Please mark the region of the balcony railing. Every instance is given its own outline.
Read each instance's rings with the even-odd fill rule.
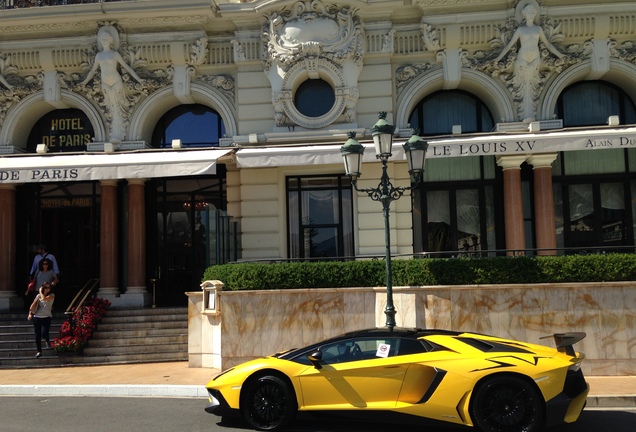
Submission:
[[[57,6],[73,4],[81,4],[98,3],[122,1],[131,1],[129,0],[0,0],[0,10],[23,8],[27,8],[47,6]]]
[[[594,247],[577,247],[546,249],[528,249],[520,250],[504,249],[471,251],[467,250],[424,252],[408,254],[392,254],[392,258],[397,258],[401,259],[410,258],[422,259],[435,258],[483,258],[506,257],[533,257],[541,255],[555,256],[570,255],[611,254],[611,253],[636,254],[636,246],[631,245],[606,247],[604,246]],[[380,260],[384,259],[384,255],[356,255],[358,256],[336,257],[316,257],[294,258],[282,258],[244,259],[232,260],[228,262],[229,264],[240,263],[268,263],[291,262],[328,261],[350,261],[363,259],[370,260]]]

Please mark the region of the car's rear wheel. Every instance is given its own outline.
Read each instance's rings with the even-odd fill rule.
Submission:
[[[248,383],[246,388],[242,394],[240,407],[245,420],[253,427],[258,430],[269,431],[279,430],[291,422],[295,416],[297,409],[297,404],[293,390],[287,383],[277,376],[267,375],[259,378]]]
[[[544,423],[544,400],[540,393],[529,383],[517,377],[505,376],[489,378],[478,385],[473,396],[470,407],[471,416],[475,426],[483,432],[534,432],[540,430]]]

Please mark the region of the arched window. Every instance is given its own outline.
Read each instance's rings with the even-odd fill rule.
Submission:
[[[418,103],[409,118],[411,128],[418,129],[422,136],[451,134],[453,125],[461,125],[463,133],[487,132],[493,129],[494,125],[492,115],[483,102],[473,95],[463,91],[440,91],[430,95]]]
[[[206,106],[198,104],[193,104],[189,105],[182,105],[168,111],[158,122],[153,133],[153,140],[152,145],[156,147],[170,147],[173,139],[180,139],[184,147],[201,147],[218,146],[220,138],[224,136],[225,132],[225,128],[221,116],[214,110]]]
[[[578,83],[566,88],[557,101],[557,117],[563,119],[564,127],[606,125],[610,116],[618,115],[622,124],[631,124],[636,123],[636,108],[633,101],[619,88],[611,84],[600,81]]]

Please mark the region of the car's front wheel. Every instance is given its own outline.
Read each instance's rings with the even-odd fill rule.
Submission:
[[[297,404],[294,392],[290,385],[277,376],[267,375],[259,378],[248,383],[242,395],[240,407],[245,420],[253,427],[258,430],[269,431],[279,430],[291,422],[295,416],[297,409]]]
[[[544,400],[540,393],[529,383],[517,377],[504,376],[490,378],[478,385],[473,396],[470,408],[471,416],[476,427],[483,432],[535,432],[541,429],[544,423]]]

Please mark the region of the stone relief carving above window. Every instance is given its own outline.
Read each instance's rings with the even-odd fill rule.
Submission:
[[[424,43],[425,47],[428,51],[437,51],[441,49],[441,46],[439,40],[438,33],[437,29],[433,28],[431,25],[426,23],[423,18],[422,22],[420,26],[422,34],[422,39]]]
[[[610,54],[630,63],[636,64],[636,44],[631,41],[627,41],[623,43],[619,46],[613,41],[609,41],[610,47]]]
[[[234,78],[228,75],[204,75],[199,77],[199,81],[200,80],[215,88],[221,92],[230,102],[235,102],[235,83]]]
[[[429,62],[424,64],[412,64],[399,67],[396,71],[396,83],[398,97],[400,95],[406,86],[416,78],[420,76],[430,70],[432,66]]]
[[[364,51],[363,47],[364,41],[362,24],[355,11],[349,7],[332,4],[326,4],[318,0],[311,1],[298,1],[289,7],[269,15],[263,27],[263,63],[272,87],[272,101],[275,111],[275,121],[277,127],[299,126],[311,129],[321,128],[334,123],[354,123],[356,117],[355,108],[358,97],[357,80],[362,67]],[[294,93],[300,84],[307,79],[322,79],[332,86],[335,97],[335,102],[332,108],[325,114],[315,118],[305,116],[294,106]]]
[[[11,55],[4,55],[0,54],[0,129],[4,124],[7,112],[16,104],[21,100],[42,88],[42,80],[40,76],[35,76],[31,75],[22,77],[18,75],[18,68],[12,62]]]
[[[208,47],[208,37],[201,37],[194,43],[190,47],[190,56],[189,63],[194,66],[198,66],[204,64],[208,57],[209,52]]]
[[[336,5],[326,5],[320,0],[295,2],[290,9],[271,14],[264,25],[263,34],[265,41],[265,52],[266,66],[274,62],[286,70],[296,62],[308,56],[320,56],[331,61],[336,64],[342,64],[350,58],[357,62],[362,62],[363,51],[362,26],[353,9]]]
[[[496,28],[498,36],[490,40],[491,52],[480,51],[470,52],[464,49],[455,49],[453,53],[457,58],[455,62],[444,63],[445,75],[458,79],[462,71],[446,71],[449,65],[456,65],[460,68],[469,68],[480,71],[501,80],[512,95],[517,108],[518,120],[531,121],[535,119],[538,100],[543,87],[550,76],[560,72],[575,61],[574,51],[561,46],[565,36],[560,32],[560,25],[555,26],[548,17],[538,15],[540,8],[536,0],[519,0],[516,5],[514,17],[510,18],[503,27]],[[425,22],[424,17],[421,24],[422,38],[427,50],[437,52],[436,60],[441,63],[448,60],[446,49],[439,44],[438,30]],[[405,78],[412,81],[414,70],[404,69],[411,73]],[[398,83],[398,91],[404,87],[405,81]]]
[[[562,47],[558,48],[554,44],[561,44],[564,37],[560,30],[560,25],[554,26],[548,17],[539,17],[539,4],[534,0],[522,0],[517,3],[515,14],[515,18],[508,21],[505,27],[500,29],[500,37],[490,42],[491,46],[496,49],[502,47],[498,54],[492,61],[496,70],[491,72],[492,76],[497,76],[502,79],[511,93],[517,106],[518,120],[529,122],[535,120],[538,100],[544,85],[549,76],[562,70],[566,63]]]
[[[133,107],[144,98],[154,92],[167,86],[187,86],[187,89],[179,88],[180,94],[189,93],[190,78],[196,78],[196,67],[206,63],[208,56],[208,37],[201,37],[188,47],[188,64],[179,67],[188,78],[184,81],[181,75],[179,82],[175,82],[176,65],[170,64],[164,69],[149,70],[141,48],[133,49],[124,42],[119,42],[119,35],[123,33],[116,23],[101,22],[97,41],[92,52],[84,52],[86,60],[82,65],[84,69],[89,71],[85,78],[73,73],[69,81],[63,81],[63,85],[93,101],[102,109],[109,126],[109,141],[114,142],[125,140]],[[202,82],[217,89],[232,102],[235,100],[233,78],[225,75],[205,75],[197,78]],[[96,74],[99,68],[100,74]]]
[[[97,51],[94,56],[89,56],[87,66],[91,65],[88,73],[79,86],[83,87],[90,83],[99,71],[99,77],[95,81],[91,93],[93,100],[97,100],[100,106],[104,108],[109,125],[109,141],[118,143],[126,139],[126,132],[128,127],[131,110],[137,96],[145,91],[145,82],[135,71],[129,63],[133,64],[143,62],[138,53],[133,52],[129,50],[122,55],[119,51],[120,47],[120,30],[113,25],[109,24],[100,27],[97,34]],[[131,83],[130,76],[135,80],[136,84]],[[124,60],[124,56],[129,57],[128,61]]]
[[[504,65],[504,72],[509,75],[508,83],[518,107],[519,119],[528,122],[536,120],[536,108],[539,96],[547,75],[564,63],[553,60],[546,50],[559,60],[565,56],[552,44],[563,40],[563,35],[559,33],[559,28],[552,26],[550,22],[545,19],[540,25],[537,20],[539,9],[538,3],[533,0],[522,0],[517,4],[516,17],[517,25],[513,32],[510,23],[501,34],[501,42],[506,44],[493,62],[498,63],[510,53]]]

